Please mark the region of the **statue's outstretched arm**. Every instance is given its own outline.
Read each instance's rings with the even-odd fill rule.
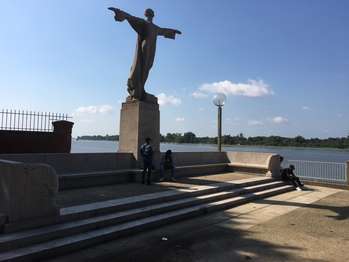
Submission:
[[[144,24],[144,20],[142,19],[131,15],[126,12],[125,12],[120,9],[112,7],[108,8],[108,9],[114,12],[114,17],[116,21],[121,22],[125,20],[126,19],[131,26],[138,34],[142,34],[143,32]]]
[[[166,28],[159,28],[158,33],[158,35],[164,36],[166,38],[175,39],[177,33],[178,34],[182,34],[179,30]]]

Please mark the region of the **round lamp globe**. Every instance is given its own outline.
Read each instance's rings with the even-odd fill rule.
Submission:
[[[219,94],[215,94],[212,101],[213,101],[213,104],[219,107],[224,106],[225,102],[227,98],[225,94],[221,93],[217,93]]]

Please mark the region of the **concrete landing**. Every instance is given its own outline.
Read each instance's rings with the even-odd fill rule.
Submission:
[[[227,181],[231,181],[245,179],[259,176],[235,172],[231,173],[216,174],[212,175],[189,177],[180,178],[175,182],[167,182],[155,183],[149,186],[138,183],[117,184],[108,186],[102,186],[60,191],[57,197],[57,203],[60,207],[64,207],[89,203],[107,200],[111,199],[127,197],[170,190],[186,189],[200,185],[207,185]]]
[[[284,194],[260,200],[224,211],[200,217],[139,234],[134,236],[110,242],[50,260],[55,262],[66,261],[157,261],[163,262],[182,261],[186,262],[193,261],[349,261],[348,249],[349,243],[349,191],[328,188],[309,186],[307,191],[294,191]]]

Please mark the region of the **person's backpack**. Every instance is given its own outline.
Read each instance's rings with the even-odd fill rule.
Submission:
[[[151,145],[149,144],[143,144],[141,147],[141,151],[140,149],[142,157],[145,158],[150,159],[152,156],[153,151]]]

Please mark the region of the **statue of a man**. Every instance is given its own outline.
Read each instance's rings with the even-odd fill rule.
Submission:
[[[175,39],[176,34],[181,34],[181,32],[175,29],[161,28],[153,23],[154,11],[151,9],[146,9],[145,14],[146,20],[144,19],[133,16],[117,8],[110,7],[109,10],[111,10],[115,13],[114,17],[116,21],[124,21],[125,18],[138,35],[136,50],[133,63],[127,85],[129,94],[132,99],[141,100],[145,100],[145,94],[144,86],[151,68],[153,64],[155,55],[157,36],[163,36],[167,38]]]

